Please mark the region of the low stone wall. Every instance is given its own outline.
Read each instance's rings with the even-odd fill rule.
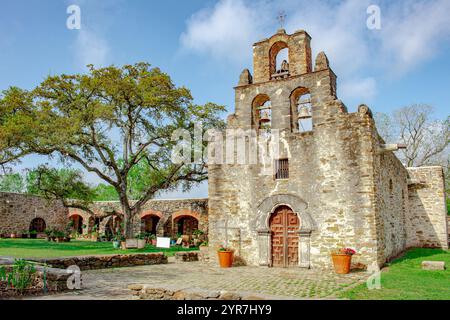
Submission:
[[[410,179],[408,194],[409,208],[409,215],[406,222],[408,226],[408,247],[426,247],[448,249],[448,220],[444,179],[444,173],[442,167],[422,167],[420,168],[408,168]]]
[[[225,291],[206,290],[193,288],[194,289],[163,288],[154,288],[149,286],[139,285],[130,285],[128,288],[133,291],[133,294],[137,296],[142,300],[264,300],[264,297],[249,295],[245,295],[233,292]]]
[[[36,265],[36,273],[34,274],[31,287],[21,292],[7,287],[6,282],[0,281],[0,299],[11,298],[22,296],[50,294],[69,290],[67,283],[69,278],[73,275],[73,271],[52,268]],[[9,272],[12,268],[13,260],[4,259],[0,259],[0,267],[4,267]]]
[[[110,268],[127,267],[160,264],[168,264],[168,258],[162,253],[148,253],[146,254],[137,254],[115,255],[91,256],[69,257],[45,259],[31,259],[34,261],[47,264],[55,268],[66,269],[71,266],[78,266],[82,270],[93,270]]]
[[[199,253],[197,252],[178,252],[175,254],[175,258],[177,261],[184,262],[192,262],[199,261]]]

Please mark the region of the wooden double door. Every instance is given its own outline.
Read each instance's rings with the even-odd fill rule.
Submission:
[[[282,206],[277,208],[275,212],[272,215],[269,222],[271,233],[271,265],[274,267],[285,267],[283,268],[298,266],[299,260],[298,250],[299,242],[299,236],[298,232],[300,227],[300,222],[296,213],[294,213],[288,206]]]

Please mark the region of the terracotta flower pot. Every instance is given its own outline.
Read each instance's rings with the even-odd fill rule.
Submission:
[[[332,258],[335,271],[338,274],[348,274],[350,271],[352,256],[353,255],[339,254],[332,254]]]
[[[232,267],[233,261],[233,251],[218,251],[218,255],[220,267],[223,268],[228,268]]]
[[[137,243],[138,249],[144,249],[146,245],[146,240],[144,239],[138,239]]]

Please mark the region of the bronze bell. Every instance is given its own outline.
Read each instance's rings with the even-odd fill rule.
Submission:
[[[260,122],[262,123],[266,123],[271,121],[271,120],[268,113],[267,112],[263,112],[261,115],[261,117]]]

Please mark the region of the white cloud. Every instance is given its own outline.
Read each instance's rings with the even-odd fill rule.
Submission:
[[[259,22],[257,12],[254,12],[243,0],[221,0],[212,8],[206,8],[195,14],[191,17],[187,23],[187,30],[181,36],[181,42],[184,48],[195,51],[208,54],[218,59],[223,59],[235,61],[242,61],[244,52],[250,52],[252,43],[256,42],[257,29],[263,27]]]
[[[393,72],[403,74],[438,54],[441,44],[450,40],[450,24],[448,16],[450,12],[450,1],[446,0],[437,0],[433,1],[408,1],[386,8],[386,13],[382,20],[381,39],[380,39],[382,47],[381,53],[386,59],[387,67],[392,67]]]
[[[275,17],[280,9],[287,11],[286,29],[289,33],[304,28],[312,37],[312,44],[314,55],[323,50],[328,56],[332,67],[338,75],[342,84],[341,90],[348,97],[370,100],[376,93],[376,79],[391,73],[401,76],[437,55],[442,44],[450,39],[450,24],[447,17],[450,10],[450,0],[416,0],[385,2],[381,9],[381,30],[368,30],[366,23],[368,16],[366,8],[374,2],[370,0],[322,1],[292,0],[269,1],[265,0],[221,0],[213,7],[204,9],[192,16],[187,22],[187,27],[181,38],[181,44],[184,49],[210,56],[215,59],[230,61],[241,64],[251,62],[251,44],[274,33],[278,27]]]
[[[93,64],[97,67],[105,66],[108,61],[110,50],[107,42],[105,39],[91,31],[83,27],[78,31],[78,34],[74,46],[76,58],[78,64],[82,68],[89,64]]]
[[[348,81],[344,81],[339,87],[340,91],[338,93],[344,101],[347,99],[364,99],[364,101],[368,101],[372,100],[375,96],[377,92],[377,86],[375,78],[365,78],[363,79],[352,79]]]

